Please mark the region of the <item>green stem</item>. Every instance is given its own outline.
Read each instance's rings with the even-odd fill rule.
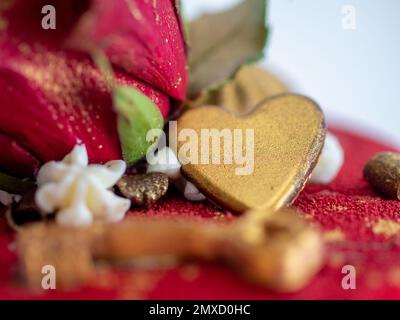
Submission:
[[[112,66],[107,57],[105,53],[101,50],[97,50],[92,53],[92,57],[95,63],[103,75],[105,79],[108,86],[113,90],[114,90],[115,86],[115,81],[114,74]]]

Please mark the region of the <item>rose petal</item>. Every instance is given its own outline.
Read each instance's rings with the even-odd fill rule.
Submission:
[[[88,10],[91,4],[91,0],[11,0],[6,1],[6,5],[0,4],[0,14],[7,23],[5,31],[8,37],[12,37],[22,42],[39,42],[53,47],[61,44],[74,28],[84,12]],[[42,8],[47,5],[54,6],[56,13],[56,28],[50,31],[42,29],[42,19],[46,16],[42,12]],[[4,6],[2,11],[2,5]]]
[[[70,44],[95,40],[95,45],[103,45],[113,33],[117,41],[110,41],[105,48],[114,65],[117,80],[123,84],[135,87],[151,99],[159,108],[164,117],[168,115],[172,98],[183,100],[186,89],[186,75],[185,46],[179,17],[177,13],[176,1],[116,0],[73,0],[69,1],[55,0],[14,0],[9,7],[0,6],[0,102],[2,109],[0,116],[0,128],[7,140],[15,142],[24,151],[12,152],[0,161],[0,168],[23,174],[33,174],[37,167],[35,160],[42,162],[61,158],[78,143],[85,143],[90,161],[100,163],[121,158],[121,149],[116,126],[116,116],[113,110],[110,92],[97,69],[87,54],[66,48],[61,44],[73,34]],[[43,30],[41,26],[41,8],[45,5],[55,5],[57,14],[57,30]],[[24,168],[20,169],[17,163],[21,163]],[[92,24],[92,28],[87,28],[88,22]]]
[[[121,158],[121,152],[118,134],[116,127],[116,116],[113,110],[110,93],[102,77],[89,58],[80,53],[29,48],[29,52],[12,56],[11,54],[0,62],[0,102],[2,106],[2,112],[0,116],[0,129],[11,139],[24,146],[42,162],[61,158],[71,150],[77,143],[85,143],[91,162],[103,163],[107,161]],[[169,98],[148,85],[122,75],[116,74],[119,81],[135,87],[149,97],[155,104],[159,106],[165,116],[169,110]],[[17,161],[19,156],[9,154],[7,162]],[[13,169],[9,165],[6,169]]]
[[[183,100],[186,93],[187,78],[186,73],[186,58],[184,38],[182,32],[179,15],[177,13],[176,1],[172,0],[155,1],[141,0],[94,0],[91,9],[82,19],[80,26],[76,29],[71,43],[79,47],[86,46],[89,41],[103,48],[114,65],[132,75],[155,86],[176,99]]]

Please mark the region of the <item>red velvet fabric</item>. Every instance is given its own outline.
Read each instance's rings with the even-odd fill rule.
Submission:
[[[345,163],[338,177],[330,184],[326,186],[309,185],[301,194],[295,203],[300,215],[321,228],[327,238],[326,265],[307,287],[295,293],[287,294],[275,293],[244,281],[228,268],[215,263],[193,263],[164,270],[101,270],[93,283],[88,284],[83,288],[69,292],[58,290],[36,293],[26,290],[17,277],[17,261],[12,245],[14,235],[9,229],[4,219],[0,218],[0,299],[179,299],[371,299],[400,299],[400,256],[399,231],[395,228],[387,228],[388,225],[396,226],[400,221],[400,202],[383,199],[374,192],[362,178],[362,169],[367,160],[377,152],[392,149],[385,145],[357,135],[339,130],[333,130],[339,138],[345,150]],[[235,219],[231,214],[207,202],[201,203],[191,203],[175,195],[171,195],[150,209],[129,213],[141,214],[200,216],[204,218],[225,219]],[[341,285],[343,277],[342,267],[349,264],[357,268],[356,290],[344,290]]]

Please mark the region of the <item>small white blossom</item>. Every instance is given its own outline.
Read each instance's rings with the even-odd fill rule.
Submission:
[[[52,161],[45,164],[40,170],[37,179],[38,189],[35,195],[35,200],[39,208],[46,213],[56,213],[56,219],[57,223],[67,226],[83,226],[92,224],[95,221],[99,221],[111,223],[121,221],[130,207],[130,200],[116,196],[110,189],[117,183],[124,173],[126,169],[126,165],[124,161],[120,160],[111,161],[103,165],[94,164],[89,166],[87,153],[85,145],[78,145],[60,162]]]

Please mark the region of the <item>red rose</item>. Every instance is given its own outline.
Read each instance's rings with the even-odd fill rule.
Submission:
[[[0,3],[0,147],[2,153],[0,160],[0,171],[20,176],[32,176],[43,161],[62,158],[78,142],[85,143],[92,162],[102,162],[121,157],[121,150],[110,92],[102,76],[87,53],[80,49],[91,44],[103,49],[112,63],[116,78],[122,83],[137,88],[154,102],[165,117],[169,113],[171,105],[184,99],[187,81],[185,47],[177,4],[175,0],[150,1],[144,0],[13,0]],[[50,4],[56,8],[56,30],[46,30],[42,29],[42,7]]]

